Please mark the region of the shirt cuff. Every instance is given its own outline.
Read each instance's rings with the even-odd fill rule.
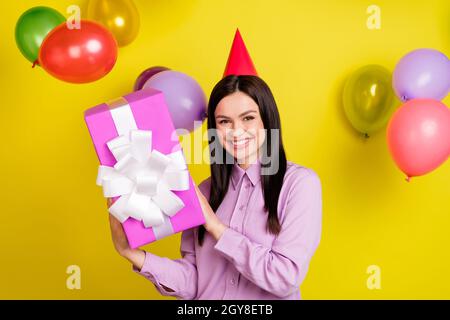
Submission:
[[[152,282],[160,293],[164,295],[175,295],[178,293],[175,291],[168,291],[163,288],[159,279],[164,278],[164,274],[158,274],[158,270],[163,272],[167,269],[164,265],[164,258],[158,256],[148,252],[144,250],[145,254],[144,264],[140,270],[136,266],[132,265],[132,270],[138,274],[143,276]],[[164,283],[165,286],[170,287],[170,285]],[[173,288],[170,289],[174,290]]]
[[[218,240],[214,247],[218,251],[222,253],[225,257],[229,259],[233,259],[236,254],[236,249],[241,245],[243,235],[240,233],[234,230],[229,227],[227,227]]]

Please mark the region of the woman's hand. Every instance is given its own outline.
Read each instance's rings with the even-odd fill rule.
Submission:
[[[217,216],[212,209],[208,201],[204,196],[200,190],[198,189],[197,185],[194,184],[196,192],[200,202],[205,219],[205,222],[204,226],[207,231],[218,241],[223,233],[227,228],[227,226],[221,222]]]
[[[110,227],[111,231],[112,239],[114,246],[116,250],[120,255],[128,260],[137,268],[141,270],[144,263],[145,257],[145,251],[138,249],[131,249],[130,247],[121,223],[113,215],[109,214]],[[108,197],[107,202],[108,209],[114,201]]]
[[[145,251],[138,249],[131,249],[125,234],[121,223],[113,215],[109,214],[110,225],[113,243],[116,250],[119,254],[128,260],[139,270],[141,270],[144,263],[145,257]],[[107,198],[107,203],[108,209],[114,202],[111,198]],[[171,289],[161,284],[164,289],[169,292],[175,292]]]

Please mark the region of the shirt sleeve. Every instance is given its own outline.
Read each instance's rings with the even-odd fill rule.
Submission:
[[[284,207],[284,212],[280,219],[281,231],[274,240],[272,248],[268,248],[251,240],[241,233],[231,228],[226,229],[215,245],[215,249],[234,265],[241,274],[261,288],[280,297],[287,296],[298,290],[306,275],[310,260],[318,246],[321,235],[322,203],[322,192],[320,179],[313,170],[309,169],[306,175],[298,175],[294,178],[286,199]]]
[[[145,258],[143,266],[140,270],[133,266],[133,270],[137,273],[143,276],[152,282],[161,294],[167,296],[174,296],[179,299],[190,300],[196,298],[198,287],[198,277],[196,261],[195,244],[197,234],[194,228],[182,232],[181,245],[180,249],[182,257],[181,259],[174,260],[164,257],[158,256],[149,252],[145,252]],[[209,199],[210,178],[203,181],[198,187],[205,197]],[[173,290],[173,292],[165,289],[162,285]]]
[[[134,265],[132,270],[143,276],[152,282],[161,294],[167,296],[173,296],[179,299],[187,300],[194,299],[197,293],[197,273],[196,260],[194,248],[194,229],[190,229],[182,232],[181,249],[182,258],[174,260],[164,257],[158,256],[149,252],[145,252],[145,258],[143,266],[139,271]],[[165,289],[162,285],[173,290],[173,292]]]

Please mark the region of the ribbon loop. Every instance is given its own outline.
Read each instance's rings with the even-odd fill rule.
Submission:
[[[103,186],[103,193],[105,197],[122,196],[109,207],[109,212],[115,216],[122,223],[130,217],[143,222],[146,227],[155,227],[163,225],[168,218],[164,216],[171,217],[185,206],[183,202],[173,191],[184,191],[189,189],[189,173],[181,150],[167,155],[152,149],[152,131],[138,130],[130,130],[127,134],[121,135],[107,142],[107,146],[117,161],[113,167],[100,165],[97,177],[97,185]]]

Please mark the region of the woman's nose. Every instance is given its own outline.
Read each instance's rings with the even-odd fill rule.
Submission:
[[[244,128],[243,128],[239,126],[234,125],[233,127],[232,136],[234,138],[236,138],[240,136],[245,132]]]

